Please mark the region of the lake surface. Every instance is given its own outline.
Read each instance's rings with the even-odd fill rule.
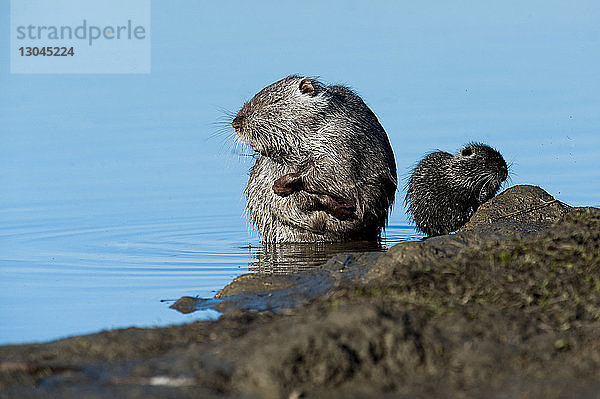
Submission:
[[[504,2],[494,5],[466,2],[450,4],[389,2],[364,5],[358,2],[308,3],[302,6],[270,3],[207,4],[191,1],[152,3],[152,73],[145,75],[10,75],[6,55],[0,62],[0,344],[39,341],[116,327],[163,325],[219,316],[209,310],[186,315],[171,310],[163,299],[176,299],[184,295],[210,297],[237,275],[251,271],[278,272],[304,265],[302,250],[288,266],[266,262],[255,234],[250,232],[244,219],[242,192],[252,160],[226,137],[231,133],[226,116],[266,85],[291,73],[319,76],[326,82],[351,84],[377,114],[393,145],[400,177],[424,154],[438,148],[453,152],[468,141],[484,141],[496,147],[512,165],[510,184],[537,184],[568,204],[600,206],[600,80],[597,72],[600,61],[600,6],[593,2]],[[401,183],[383,246],[419,237],[407,221],[402,204],[404,191]],[[0,31],[9,25],[7,1],[0,5]],[[8,54],[8,42],[0,41],[0,52]]]

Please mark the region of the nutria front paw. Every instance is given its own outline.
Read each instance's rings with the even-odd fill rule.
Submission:
[[[337,204],[339,205],[335,207],[330,209],[332,215],[338,219],[343,220],[349,219],[349,218],[353,216],[356,209],[353,205],[343,204]]]
[[[285,197],[291,194],[302,190],[302,175],[299,173],[290,173],[285,175],[284,175],[275,181],[272,187],[274,193],[280,196]]]
[[[354,205],[343,199],[334,197],[329,195],[322,194],[317,196],[318,199],[323,210],[328,213],[340,220],[346,220],[354,216],[356,209]]]

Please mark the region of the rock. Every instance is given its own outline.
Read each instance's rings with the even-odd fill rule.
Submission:
[[[461,232],[472,231],[484,232],[508,235],[522,234],[541,230],[554,223],[564,215],[572,211],[571,207],[554,198],[540,187],[527,185],[517,185],[506,190],[480,206],[469,222],[460,229]]]

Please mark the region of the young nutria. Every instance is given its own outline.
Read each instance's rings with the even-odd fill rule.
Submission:
[[[385,224],[390,207],[394,199],[397,182],[394,156],[386,134],[375,115],[353,91],[343,86],[327,86],[313,78],[291,75],[266,87],[245,104],[234,119],[232,125],[241,143],[250,146],[256,153],[256,161],[251,171],[245,192],[250,222],[255,225],[264,241],[272,242],[363,240],[376,240]]]
[[[420,231],[430,236],[442,235],[456,230],[465,224],[481,204],[494,197],[508,174],[507,164],[499,152],[487,145],[479,143],[469,143],[455,155],[440,151],[429,154],[416,166],[406,187],[408,189],[405,201],[409,213]]]

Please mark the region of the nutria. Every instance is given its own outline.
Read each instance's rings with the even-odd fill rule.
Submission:
[[[387,135],[375,115],[354,91],[340,85],[327,86],[314,78],[291,75],[269,85],[244,104],[232,122],[238,140],[254,150],[256,159],[245,190],[249,220],[256,228],[265,242],[376,240],[385,224],[390,207],[394,200],[397,183],[395,160]]]
[[[429,236],[443,235],[456,230],[466,223],[481,204],[494,197],[508,174],[507,164],[499,152],[487,145],[479,143],[470,143],[465,146],[455,155],[440,151],[434,152],[428,155],[418,163],[409,179],[405,201],[410,215],[418,229]]]

